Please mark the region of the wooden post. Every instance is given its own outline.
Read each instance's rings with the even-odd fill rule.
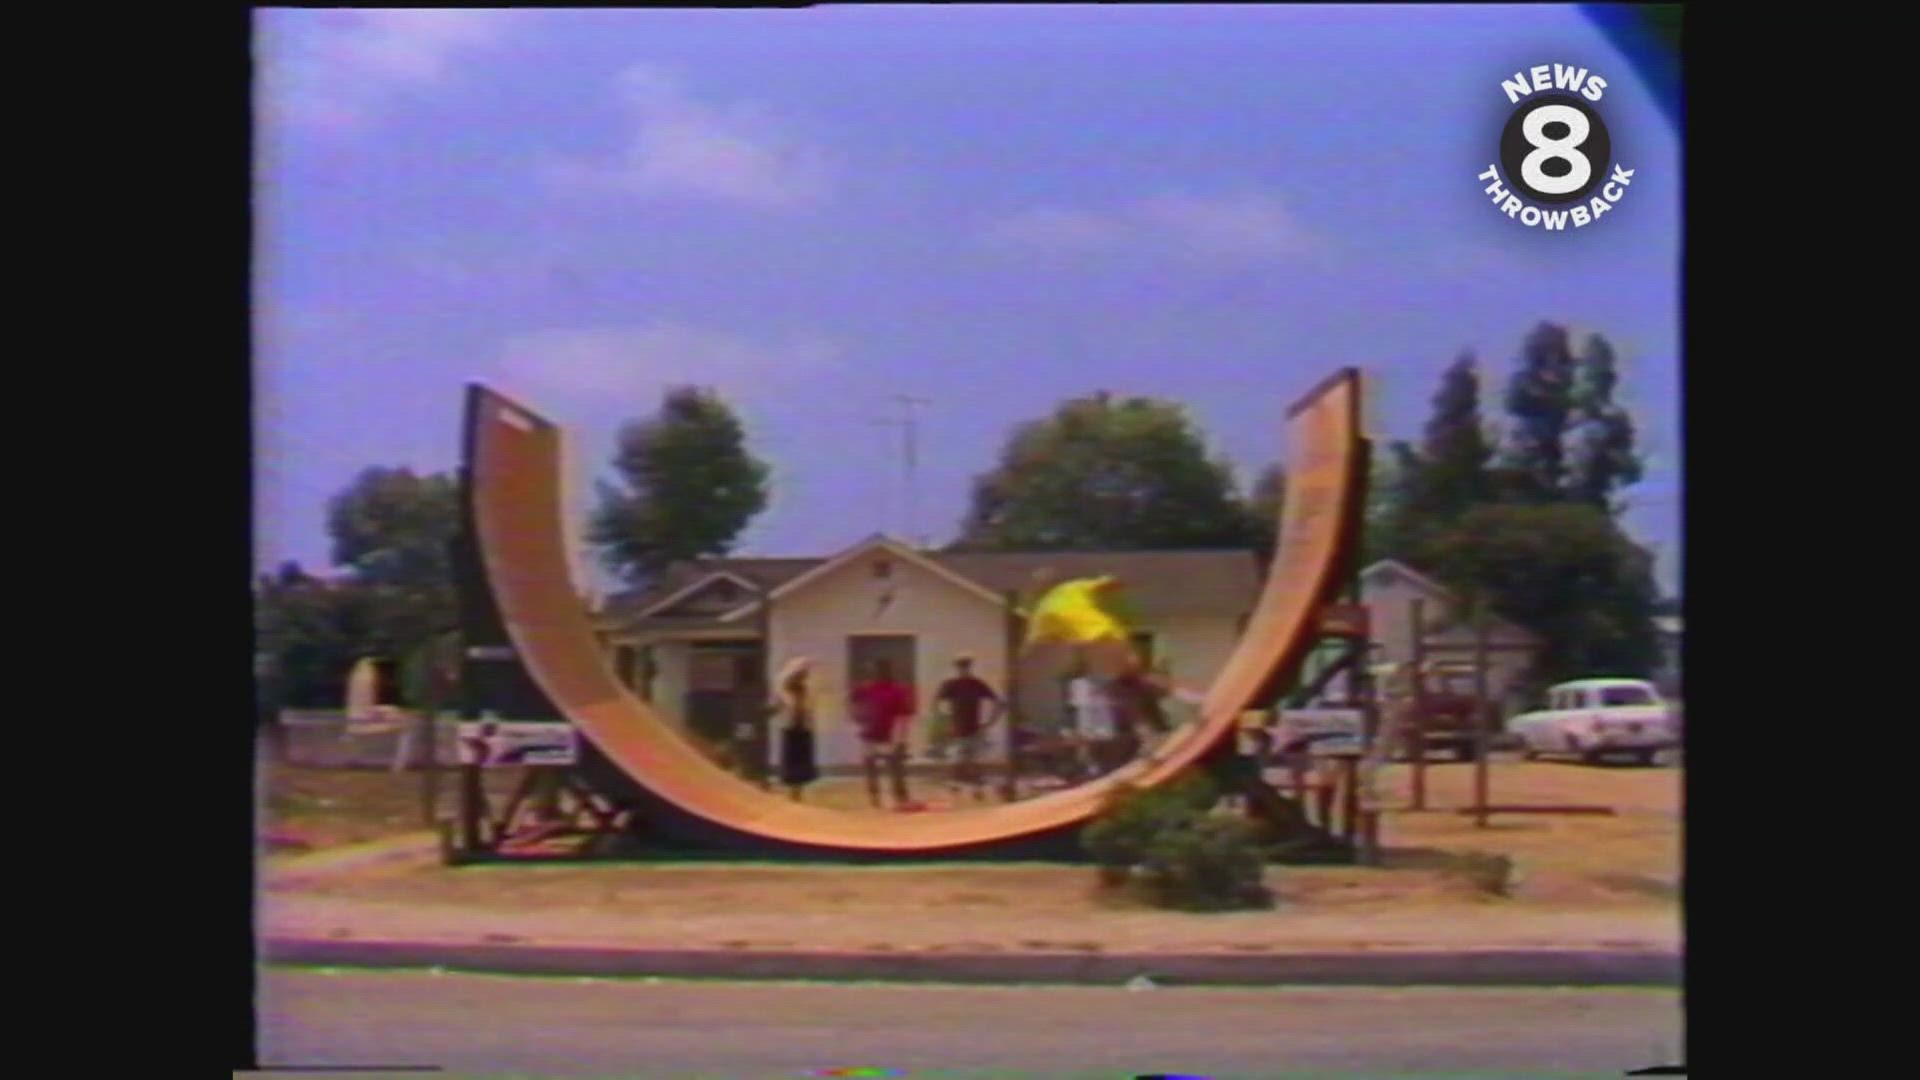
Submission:
[[[1361,831],[1359,825],[1360,806],[1359,795],[1359,768],[1360,758],[1356,756],[1347,756],[1342,759],[1341,768],[1343,790],[1342,809],[1342,835],[1349,844],[1357,842]]]
[[[462,795],[460,807],[462,849],[467,852],[478,852],[485,847],[481,829],[484,803],[484,792],[481,780],[481,768],[476,764],[462,764]]]
[[[420,724],[425,753],[421,761],[421,804],[423,825],[432,828],[436,819],[438,786],[437,721],[441,698],[438,667],[434,664],[427,677],[427,699],[423,704]]]
[[[476,854],[484,849],[481,822],[485,809],[485,795],[479,765],[465,763],[458,730],[456,734],[456,760],[462,762],[461,767],[458,807],[461,853],[468,855]],[[470,720],[484,721],[489,714],[481,708],[481,685],[475,671],[476,660],[470,652],[467,641],[462,638],[456,660],[457,684],[455,688],[459,701],[459,721],[463,724]]]
[[[1000,793],[1004,802],[1014,802],[1018,797],[1018,783],[1021,770],[1021,751],[1017,737],[1020,733],[1017,725],[1025,724],[1021,709],[1019,666],[1020,647],[1025,635],[1019,613],[1019,595],[1015,590],[1003,591],[1004,615],[1004,689],[1005,710],[1002,721],[1006,750],[1005,771]]]
[[[1363,621],[1362,632],[1350,640],[1349,684],[1355,701],[1362,713],[1362,737],[1359,757],[1356,763],[1355,781],[1357,789],[1353,804],[1359,816],[1353,826],[1361,863],[1371,865],[1376,861],[1377,789],[1380,716],[1377,688],[1372,677],[1372,640],[1371,611],[1365,607],[1363,587],[1357,575],[1350,586],[1351,601],[1367,616]]]
[[[1488,699],[1488,624],[1485,599],[1477,599],[1474,606],[1475,658],[1474,670],[1475,674],[1476,755],[1474,781],[1475,792],[1474,799],[1476,827],[1483,828],[1487,827],[1488,810],[1489,760],[1492,740],[1491,731],[1490,703]]]
[[[748,776],[765,790],[773,790],[773,778],[782,765],[774,759],[774,736],[766,703],[783,691],[773,685],[777,672],[773,667],[772,651],[773,635],[771,590],[763,587],[759,591],[760,602],[755,621],[759,640],[760,672],[751,714],[754,736],[751,742],[751,751],[760,757]],[[816,756],[820,750],[816,744]]]
[[[1425,647],[1424,600],[1415,597],[1411,602],[1411,627],[1412,699],[1410,721],[1405,727],[1412,767],[1412,800],[1410,810],[1426,810],[1425,741],[1426,713],[1425,678]]]

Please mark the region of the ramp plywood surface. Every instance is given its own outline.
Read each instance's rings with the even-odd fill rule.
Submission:
[[[645,791],[693,819],[781,846],[869,854],[934,854],[986,847],[1072,828],[1092,816],[1117,783],[1159,784],[1173,777],[1231,734],[1243,710],[1256,706],[1298,663],[1313,636],[1317,608],[1332,595],[1356,537],[1364,469],[1357,372],[1343,370],[1291,410],[1287,426],[1289,476],[1278,553],[1241,640],[1205,696],[1196,728],[1153,761],[1140,761],[1097,781],[1012,804],[886,818],[808,805],[751,786],[709,761],[668,722],[620,683],[597,642],[571,578],[562,492],[563,442],[556,425],[483,386],[471,387],[468,404],[467,513],[484,579],[519,662],[558,714],[573,722],[607,760]]]

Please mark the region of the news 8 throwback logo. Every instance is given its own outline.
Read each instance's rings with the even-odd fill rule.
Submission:
[[[1552,231],[1590,226],[1613,209],[1629,189],[1635,172],[1612,160],[1612,136],[1597,107],[1610,83],[1585,68],[1553,64],[1539,65],[1501,81],[1498,87],[1514,107],[1500,134],[1497,160],[1478,176],[1496,209],[1520,225]]]

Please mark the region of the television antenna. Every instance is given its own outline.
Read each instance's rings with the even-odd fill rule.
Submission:
[[[929,546],[929,538],[918,534],[918,448],[919,408],[932,404],[931,399],[904,394],[895,394],[891,400],[900,407],[900,415],[873,421],[880,425],[900,428],[902,432],[902,461],[904,485],[904,539],[922,550]]]

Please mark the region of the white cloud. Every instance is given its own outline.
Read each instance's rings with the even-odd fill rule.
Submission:
[[[342,134],[364,129],[398,92],[441,87],[454,80],[460,60],[503,39],[522,13],[513,11],[441,9],[421,10],[375,10],[339,11],[276,11],[263,16],[256,46],[262,111],[269,122],[286,122]]]
[[[610,161],[556,161],[545,168],[547,180],[560,188],[617,192],[642,197],[678,196],[709,199],[764,208],[782,208],[813,202],[826,195],[834,172],[826,153],[795,135],[788,125],[757,106],[745,103],[721,105],[694,99],[675,75],[643,64],[621,73],[616,87],[633,125],[625,145]]]
[[[680,384],[708,386],[745,398],[838,368],[840,351],[832,342],[813,335],[793,335],[773,341],[757,340],[729,332],[660,321],[643,326],[547,329],[514,337],[505,342],[499,372],[502,380],[537,393],[584,401],[607,396],[624,396]]]
[[[1327,245],[1305,227],[1283,202],[1270,194],[1249,192],[1210,196],[1163,194],[1126,203],[1101,212],[1040,207],[1013,214],[989,225],[984,234],[989,243],[1003,248],[1052,254],[1126,250],[1178,255],[1208,261],[1254,261],[1300,257],[1323,251]]]
[[[1135,207],[1134,214],[1148,229],[1157,231],[1163,243],[1184,248],[1195,255],[1255,258],[1285,257],[1309,253],[1321,245],[1276,197],[1252,193],[1214,197],[1168,195],[1146,200]]]
[[[1126,240],[1127,230],[1121,222],[1085,212],[1053,209],[1034,209],[1014,214],[993,223],[986,230],[989,243],[1012,248],[1035,249],[1053,252],[1094,250],[1112,247]]]

